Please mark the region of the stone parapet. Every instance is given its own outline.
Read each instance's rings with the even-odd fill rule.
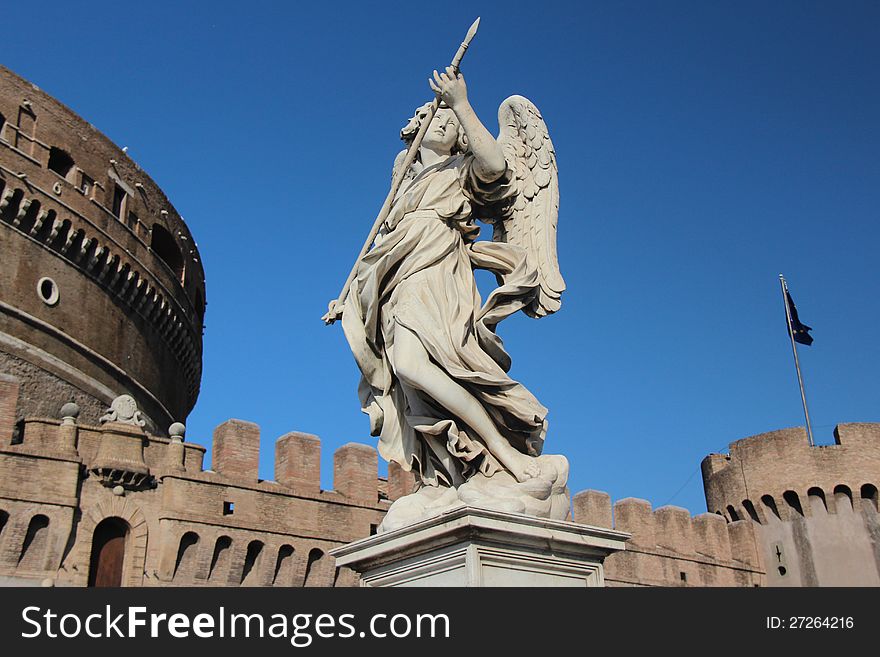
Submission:
[[[880,424],[866,423],[838,424],[834,432],[835,444],[810,446],[804,427],[789,428],[757,435],[730,443],[729,454],[711,454],[702,461],[702,469],[707,508],[733,521],[748,518],[765,525],[769,515],[785,520],[801,515],[809,517],[813,511],[808,499],[810,491],[823,496],[827,511],[835,512],[835,491],[848,493],[851,498],[876,500],[877,490],[880,485]]]
[[[705,514],[692,517],[686,509],[667,505],[654,510],[648,501],[634,498],[621,499],[612,505],[611,498],[604,492],[588,490],[573,496],[573,520],[580,523],[611,527],[631,534],[626,551],[609,556],[605,563],[605,578],[608,586],[756,586],[765,583],[763,566],[755,549],[755,529],[750,522],[728,523],[721,515]]]

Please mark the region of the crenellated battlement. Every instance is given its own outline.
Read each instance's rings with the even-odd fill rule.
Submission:
[[[411,475],[400,468],[390,468],[387,482],[378,477],[378,454],[372,446],[356,443],[347,443],[334,451],[333,493],[353,503],[375,506],[385,499],[393,500],[410,490],[412,479]],[[275,444],[274,482],[298,495],[317,496],[326,491],[321,491],[321,442],[318,436],[300,432],[290,432],[278,438]],[[254,484],[258,482],[260,431],[258,424],[232,418],[215,428],[212,455],[213,471],[234,481]]]
[[[23,387],[14,376],[0,375],[0,511],[7,528],[0,537],[0,580],[20,581],[47,578],[74,585],[85,585],[94,528],[112,518],[124,518],[141,545],[131,554],[132,583],[146,585],[354,585],[354,574],[335,567],[328,551],[375,532],[392,501],[413,491],[414,477],[389,463],[387,480],[378,476],[378,454],[372,446],[348,442],[333,453],[333,488],[321,489],[321,440],[311,433],[289,432],[275,440],[273,481],[259,479],[261,428],[253,422],[230,418],[213,431],[211,469],[204,469],[205,446],[185,441],[185,426],[175,422],[165,436],[151,434],[138,423],[138,412],[117,399],[98,425],[80,422],[78,405],[66,402],[53,417],[17,417],[16,408]],[[723,504],[697,516],[678,506],[653,507],[647,500],[626,498],[613,502],[607,493],[587,489],[572,497],[572,520],[631,533],[626,550],[606,558],[605,581],[611,586],[740,586],[880,583],[870,564],[880,561],[873,538],[880,526],[876,484],[880,424],[845,424],[836,428],[836,445],[809,448],[803,430],[789,429],[733,442],[729,455],[711,454],[702,463],[708,498]],[[76,508],[89,515],[84,525],[72,522]]]
[[[863,500],[877,508],[877,490],[880,485],[880,423],[850,423],[837,425],[834,432],[835,444],[810,446],[803,426],[760,434],[730,443],[729,454],[711,454],[702,461],[702,471],[708,509],[732,521],[750,519],[763,525],[776,519],[786,521],[798,516],[809,517],[815,511],[835,514],[842,503],[849,509],[860,506]]]
[[[275,446],[275,481],[259,479],[260,426],[237,418],[222,423],[213,432],[212,469],[204,470],[205,447],[184,441],[185,427],[177,422],[170,427],[168,437],[152,435],[139,424],[137,408],[123,405],[127,397],[119,397],[99,425],[78,422],[79,406],[65,403],[54,418],[28,417],[18,422],[14,411],[21,387],[14,377],[0,376],[0,516],[7,527],[0,536],[0,582],[50,579],[72,585],[86,585],[93,533],[102,522],[120,518],[136,531],[137,549],[127,557],[133,585],[257,585],[335,586],[356,584],[353,573],[335,567],[329,550],[375,532],[390,504],[389,494],[406,489],[406,475],[392,469],[389,480],[379,478],[377,453],[372,447],[349,442],[334,453],[334,489],[321,490],[319,437],[294,431],[279,438]],[[77,507],[89,517],[86,523],[78,526],[72,520]],[[76,544],[70,553],[63,549],[72,540]]]
[[[98,461],[138,461],[157,476],[196,477],[205,482],[269,490],[302,497],[331,497],[336,501],[385,509],[390,502],[411,491],[414,481],[412,475],[398,467],[390,467],[387,480],[378,476],[378,454],[372,446],[356,443],[345,444],[334,452],[333,490],[321,490],[321,442],[318,436],[300,432],[289,432],[275,442],[274,481],[264,481],[259,478],[260,444],[260,427],[255,423],[232,418],[217,426],[213,432],[212,469],[205,471],[203,464],[206,449],[200,445],[151,434],[138,427],[110,423],[99,426],[79,423],[74,419],[28,417],[22,422],[16,422],[15,412],[21,384],[13,377],[0,373],[0,448],[28,454],[39,453],[74,459],[90,467]],[[133,444],[128,439],[138,435],[138,456],[132,456]],[[172,451],[176,442],[183,447],[177,451]]]
[[[611,528],[631,534],[626,551],[612,555],[605,561],[606,581],[612,586],[754,586],[763,583],[764,568],[755,547],[754,526],[746,521],[729,523],[721,516],[708,513],[692,516],[688,510],[674,506],[665,506],[655,509],[646,499],[624,498],[612,504],[610,496],[602,491],[586,490],[572,497],[572,517],[575,522]]]

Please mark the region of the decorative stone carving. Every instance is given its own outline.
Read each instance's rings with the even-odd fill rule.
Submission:
[[[129,424],[141,427],[145,426],[145,422],[142,418],[136,402],[134,398],[128,395],[121,395],[114,399],[107,414],[101,417],[98,421],[102,424],[109,422],[116,422],[124,424]]]
[[[495,331],[499,322],[520,310],[537,319],[559,310],[565,285],[557,263],[558,176],[555,152],[540,111],[526,98],[511,95],[499,108],[500,135],[493,139],[472,109],[463,77],[454,65],[429,81],[438,100],[419,107],[400,133],[408,148],[395,161],[391,191],[364,250],[339,298],[331,303],[324,320],[329,324],[339,319],[363,377],[358,392],[383,457],[414,473],[420,490],[394,503],[379,531],[396,528],[463,503],[563,520],[568,515],[567,460],[562,456],[542,456],[549,411],[522,384],[508,377],[511,361]],[[500,283],[483,304],[474,277],[475,268],[493,272]],[[494,225],[494,241],[478,241],[477,219]]]
[[[122,395],[113,400],[109,412],[100,418],[99,422],[103,425],[102,435],[97,454],[88,471],[104,485],[112,489],[120,486],[127,490],[137,490],[155,486],[155,480],[145,462],[143,452],[145,435],[142,428],[145,424],[137,407],[136,401],[130,395]]]
[[[103,428],[98,450],[89,468],[90,475],[95,477],[106,487],[113,489],[119,486],[126,490],[139,490],[155,487],[155,481],[144,459],[144,445],[146,436],[140,426],[133,422],[118,422],[114,423],[106,422]]]

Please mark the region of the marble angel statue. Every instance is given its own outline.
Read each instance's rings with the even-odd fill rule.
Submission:
[[[568,513],[567,462],[563,456],[541,456],[547,428],[547,410],[527,388],[507,375],[511,362],[495,329],[500,321],[520,310],[535,318],[558,311],[565,285],[559,270],[556,252],[558,201],[557,163],[545,122],[535,105],[519,95],[506,99],[499,109],[500,134],[496,140],[483,125],[469,103],[465,79],[451,66],[428,81],[441,102],[370,249],[362,257],[343,303],[332,302],[324,321],[331,322],[341,315],[343,328],[362,375],[359,392],[381,455],[415,474],[416,492],[395,502],[380,530],[389,530],[460,503],[564,519]],[[494,273],[499,285],[483,304],[474,275],[477,267]],[[409,146],[430,113],[428,105],[419,108],[400,134]],[[478,220],[494,224],[494,241],[478,240]],[[403,163],[405,151],[395,161],[396,174]]]

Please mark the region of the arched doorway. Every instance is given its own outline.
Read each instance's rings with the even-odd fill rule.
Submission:
[[[119,518],[107,518],[97,525],[93,534],[88,587],[121,587],[125,560],[125,552],[129,528],[128,524]]]

